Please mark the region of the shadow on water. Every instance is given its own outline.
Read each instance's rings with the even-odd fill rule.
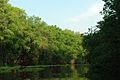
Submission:
[[[87,78],[85,78],[85,75],[87,71],[87,67],[84,65],[68,65],[66,66],[50,66],[44,67],[44,69],[37,71],[33,69],[34,70],[30,72],[22,71],[22,70],[18,72],[16,71],[12,71],[8,73],[0,73],[0,80],[87,80]]]

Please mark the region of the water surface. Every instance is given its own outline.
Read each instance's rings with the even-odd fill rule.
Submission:
[[[25,71],[21,69],[21,71],[16,71],[18,70],[14,71],[14,70],[10,72],[4,73],[0,73],[0,80],[88,80],[85,76],[85,75],[87,72],[87,66],[85,65],[61,65],[57,66],[45,66],[40,68],[44,68],[40,70],[35,70],[35,68],[32,69],[32,71]]]

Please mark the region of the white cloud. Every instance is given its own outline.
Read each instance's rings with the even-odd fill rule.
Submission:
[[[66,25],[68,25],[70,26],[66,28],[76,31],[85,32],[89,29],[88,28],[96,24],[98,20],[99,22],[101,18],[100,13],[100,11],[102,11],[104,3],[102,2],[100,3],[95,4],[87,9],[87,11],[85,11],[79,15],[77,16],[75,16],[68,18],[67,22],[66,20]],[[70,27],[71,26],[73,27]]]
[[[86,11],[81,14],[80,15],[69,18],[69,21],[76,22],[83,21],[84,20],[88,20],[93,17],[98,16],[100,11],[102,11],[103,6],[103,2],[96,4],[92,6]]]

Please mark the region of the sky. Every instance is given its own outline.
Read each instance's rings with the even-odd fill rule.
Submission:
[[[39,16],[44,21],[48,24],[51,25],[56,25],[62,29],[69,29],[76,32],[80,32],[83,33],[88,31],[88,28],[92,27],[90,26],[95,26],[99,20],[100,21],[102,18],[102,17],[99,12],[103,10],[101,9],[103,8],[104,2],[101,1],[103,0],[10,0],[9,3],[16,7],[18,7],[26,11],[26,12],[29,16],[36,15],[34,16]]]

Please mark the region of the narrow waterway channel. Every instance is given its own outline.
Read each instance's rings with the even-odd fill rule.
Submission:
[[[55,65],[49,66],[51,65],[47,66],[47,65],[45,66],[33,67],[28,70],[22,70],[24,69],[18,70],[13,70],[9,72],[6,72],[0,73],[0,80],[88,80],[85,76],[85,75],[87,71],[87,66],[85,65]],[[36,68],[38,68],[43,68],[40,70]]]

